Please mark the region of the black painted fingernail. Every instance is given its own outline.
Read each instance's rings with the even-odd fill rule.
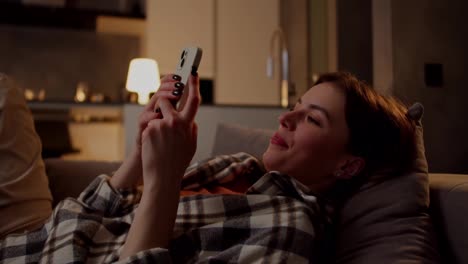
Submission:
[[[191,75],[195,77],[198,76],[198,72],[195,70],[194,72],[192,69],[191,74]]]
[[[154,112],[159,113],[161,112],[161,109],[159,107],[155,109]]]
[[[185,85],[183,83],[179,82],[177,82],[177,84],[176,82],[174,86],[179,89],[183,89]]]
[[[173,75],[172,78],[175,80],[180,81],[181,79],[181,77],[177,75]]]
[[[178,96],[182,94],[182,91],[178,89],[176,89],[171,93],[175,96]]]

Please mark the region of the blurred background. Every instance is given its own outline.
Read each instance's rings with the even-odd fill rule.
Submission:
[[[371,84],[382,93],[395,95],[408,104],[418,101],[425,105],[424,127],[427,158],[432,172],[468,173],[468,124],[463,120],[468,111],[464,106],[468,76],[465,72],[468,67],[468,28],[465,21],[468,14],[468,2],[464,0],[412,0],[232,0],[0,0],[0,71],[12,76],[24,91],[36,121],[36,128],[43,141],[45,157],[59,157],[70,159],[122,160],[133,142],[135,121],[141,108],[136,102],[135,94],[125,89],[130,60],[139,56],[156,60],[161,76],[174,70],[182,48],[191,45],[202,46],[204,53],[199,72],[202,82],[201,88],[203,103],[200,113],[202,120],[224,119],[221,113],[228,111],[233,115],[232,121],[240,120],[249,126],[275,127],[277,114],[309,88],[320,73],[339,70],[350,71]],[[254,113],[272,113],[273,119],[258,121]],[[207,153],[209,146],[200,146],[200,151]],[[208,131],[205,137],[213,137],[213,133]]]

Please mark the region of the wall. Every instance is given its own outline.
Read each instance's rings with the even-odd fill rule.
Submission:
[[[390,95],[393,93],[393,63],[392,28],[392,22],[391,1],[372,0],[372,44],[373,52],[372,56],[373,64],[373,87],[379,92],[383,94]]]
[[[346,0],[336,0],[337,16],[338,51],[338,70],[343,71],[348,71],[354,73],[357,77],[366,81],[372,83],[373,74],[372,69],[372,23],[371,0],[356,0],[352,1]]]
[[[114,100],[119,100],[124,88],[129,62],[132,58],[139,56],[139,38],[135,36],[127,36],[86,31],[67,30],[47,28],[35,28],[0,25],[0,72],[4,72],[14,77],[22,88],[27,88],[37,91],[43,87],[46,91],[46,100],[72,101],[78,82],[83,81],[88,83],[92,92],[104,93]]]
[[[468,68],[468,30],[466,19],[468,12],[468,2],[464,0],[441,1],[437,0],[393,0],[392,6],[393,56],[394,84],[394,93],[410,102],[419,101],[425,105],[424,123],[426,152],[431,172],[442,172],[468,173],[468,124],[465,120],[468,113],[466,106],[468,91],[467,87],[468,79],[466,72]],[[427,87],[424,82],[424,63],[443,63],[444,87]]]
[[[337,0],[309,0],[309,17],[308,21],[309,25],[309,31],[308,35],[309,39],[309,62],[310,66],[309,75],[309,81],[313,84],[320,74],[324,73],[337,71],[337,20],[337,8],[336,4]]]
[[[308,36],[310,31],[309,16],[309,7],[310,5],[309,0],[296,0],[292,1],[288,0],[282,0],[280,3],[280,23],[285,33],[288,44],[289,56],[290,62],[289,66],[290,76],[290,81],[295,94],[292,94],[289,100],[294,104],[297,100],[311,85],[310,62],[309,60],[311,47]]]
[[[309,17],[310,31],[309,35],[310,47],[309,60],[311,69],[310,73],[310,81],[313,77],[312,74],[317,75],[321,73],[328,72],[329,68],[328,61],[328,51],[329,47],[328,42],[328,34],[327,1],[325,0],[310,0],[309,11],[310,19]]]

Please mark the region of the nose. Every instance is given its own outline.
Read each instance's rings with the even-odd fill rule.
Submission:
[[[291,111],[283,113],[279,116],[279,120],[280,126],[285,128],[289,130],[294,130],[296,127],[297,117],[297,113],[294,112],[296,111]]]

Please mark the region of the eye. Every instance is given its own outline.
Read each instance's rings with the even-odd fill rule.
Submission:
[[[311,116],[307,116],[307,120],[309,123],[313,123],[317,125],[317,126],[321,126],[320,122],[316,119]]]

